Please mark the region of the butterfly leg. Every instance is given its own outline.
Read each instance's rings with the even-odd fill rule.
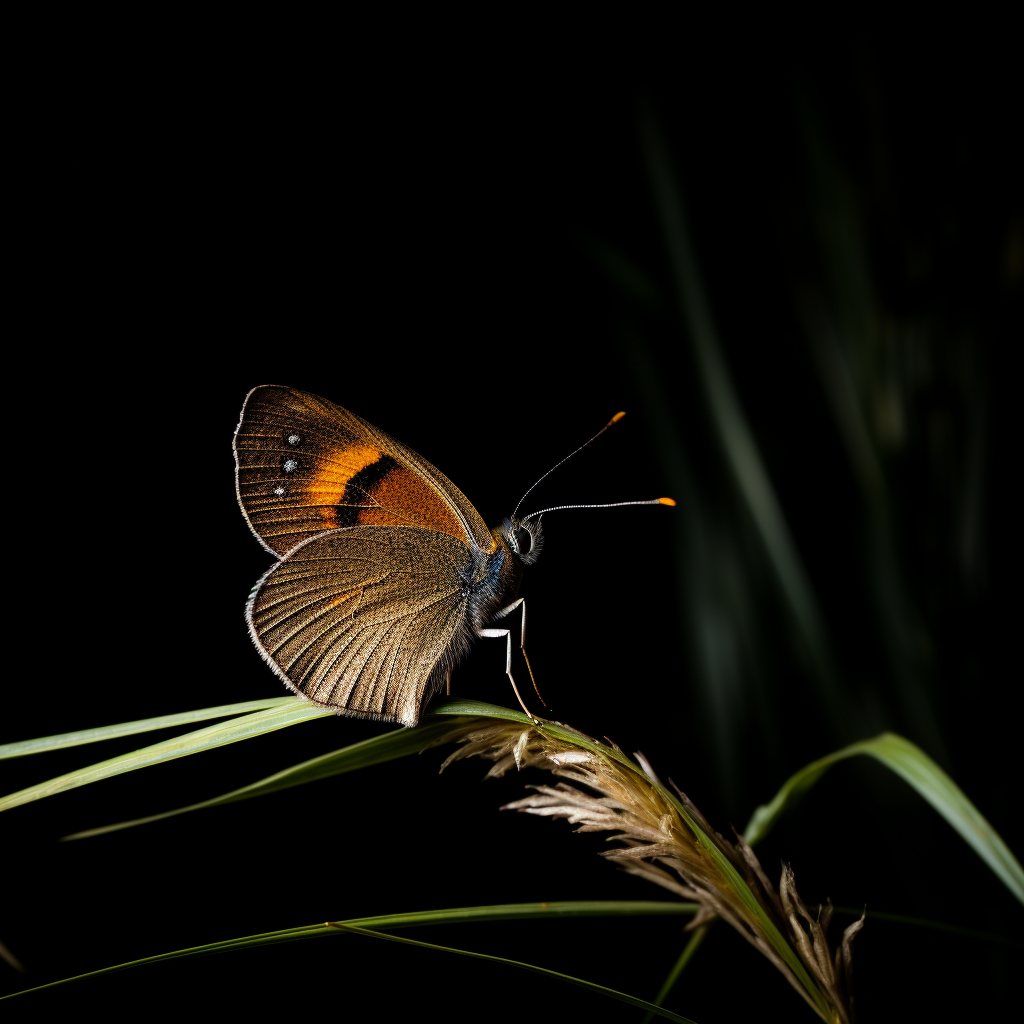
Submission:
[[[542,705],[547,709],[547,705],[539,692],[525,648],[526,611],[525,598],[521,598],[497,612],[493,618],[502,618],[522,606],[520,640],[519,649],[522,651],[534,689]],[[479,635],[483,637],[506,637],[507,646],[506,671],[520,704],[530,717],[534,718],[525,705],[517,688],[511,672],[511,660],[512,646],[510,630],[491,629],[479,630]]]
[[[521,619],[521,626],[520,649],[523,655],[533,687],[538,698],[544,707],[549,708],[539,691],[525,647],[526,617],[526,606],[524,597],[519,599],[495,614],[495,618],[500,618],[510,613],[518,607],[522,606]]]
[[[500,629],[486,628],[477,630],[477,635],[483,638],[499,638],[504,637],[506,641],[506,672],[515,694],[520,705],[532,721],[537,721],[525,704],[519,692],[512,674],[511,667],[512,650],[511,631],[507,629]],[[506,614],[521,602],[521,601],[498,613],[498,615]]]

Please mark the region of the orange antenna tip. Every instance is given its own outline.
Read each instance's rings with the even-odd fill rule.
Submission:
[[[666,506],[675,507],[677,503],[674,499],[667,497],[662,497],[658,499],[659,503]]]
[[[609,425],[616,423],[622,419],[626,414],[623,410],[614,415],[610,421]]]

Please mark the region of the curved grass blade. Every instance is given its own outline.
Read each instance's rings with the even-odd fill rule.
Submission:
[[[337,923],[365,929],[401,929],[428,925],[538,919],[631,916],[688,916],[697,912],[696,904],[665,901],[567,901],[561,902],[482,906],[385,915],[354,919]],[[1,998],[11,998],[89,978],[93,978],[127,969],[161,962],[311,938],[337,937],[340,930],[325,923],[286,929],[222,941],[156,955],[75,976],[17,992]]]
[[[677,798],[655,782],[665,799],[671,803],[696,837],[698,842],[739,897],[747,914],[757,921],[760,930],[792,975],[802,994],[821,1016],[827,1019],[826,998],[810,977],[793,948],[779,931],[757,897],[722,851]],[[617,762],[648,781],[643,769],[624,754],[566,726],[546,721],[534,721],[522,713],[473,701],[445,701],[433,714],[440,716],[457,716],[462,720],[452,722],[453,733],[466,724],[467,712],[478,717],[500,718],[520,724],[529,724],[555,737]],[[171,741],[188,747],[170,756],[182,756],[207,747],[246,738],[272,728],[281,728],[305,719],[331,713],[330,709],[300,701],[300,706],[263,712]],[[166,743],[50,782],[15,795],[21,803],[68,788],[167,758]],[[205,734],[232,729],[236,731],[230,741],[219,732],[217,742],[212,742]],[[403,737],[401,753],[396,746],[392,757],[413,752]],[[376,744],[395,743],[393,733],[376,738]],[[372,751],[374,740],[363,746],[362,754]],[[238,730],[248,727],[251,733],[242,736]],[[8,798],[7,805],[13,806],[12,798]],[[375,763],[388,758],[378,757]]]
[[[62,841],[82,839],[157,821],[189,812],[249,799],[421,752],[427,747],[442,741],[452,728],[450,720],[426,724],[415,729],[401,729],[368,739],[284,769],[256,782],[213,798],[163,812],[86,830],[62,837]]]
[[[682,803],[662,787],[663,791],[694,833],[702,848],[715,863],[739,897],[749,914],[756,919],[773,948],[805,990],[807,1001],[825,1021],[830,1019],[830,1009],[822,992],[812,979],[794,949],[780,932],[754,893],[734,866],[688,812]]]
[[[352,933],[387,941],[445,952],[515,967],[563,981],[647,1011],[657,1016],[684,1024],[696,1024],[690,1019],[666,1010],[642,999],[602,985],[539,966],[488,954],[429,943],[338,922],[329,926]]]
[[[779,931],[763,906],[733,865],[678,799],[656,782],[664,797],[673,804],[706,853],[711,858],[739,896],[748,914],[756,919],[761,930],[777,954],[789,969],[812,1006],[827,1020],[827,1008],[823,995],[811,978],[793,948]],[[453,733],[471,717],[499,718],[541,729],[552,736],[591,751],[599,756],[614,760],[651,783],[643,769],[619,750],[605,745],[569,727],[548,721],[533,721],[522,713],[474,701],[459,700],[445,702],[436,708],[434,716],[457,716],[461,721],[450,722]],[[374,752],[387,754],[389,745],[396,744],[390,751],[392,757],[414,752],[414,748],[402,736],[403,732],[415,736],[423,727],[413,730],[402,730],[389,734],[367,741],[362,745],[361,756],[374,758],[373,764],[390,758],[383,756],[374,757]],[[272,784],[272,780],[263,780],[266,792]],[[448,732],[443,732],[434,742],[442,742]],[[296,766],[298,775],[307,766]],[[323,769],[314,765],[311,771]],[[94,836],[100,830],[89,830]],[[282,789],[285,780],[278,780]]]
[[[304,721],[332,714],[332,710],[296,698],[284,706],[261,711],[167,740],[54,778],[0,798],[0,812],[8,809],[123,773],[254,737]]]
[[[248,799],[421,752],[430,746],[442,743],[445,736],[456,726],[451,720],[452,716],[466,716],[499,718],[529,724],[530,720],[524,713],[476,701],[458,699],[442,702],[424,717],[440,721],[429,721],[412,730],[404,728],[374,737],[287,768],[248,785],[210,799],[163,812],[82,831],[62,837],[62,841],[82,839],[153,822],[185,813]]]
[[[288,705],[295,702],[295,697],[282,697],[220,706],[101,727],[0,745],[0,759],[13,758],[117,738],[149,731],[154,731],[211,719],[225,718]]]
[[[427,713],[425,717],[462,715],[460,716],[490,717],[519,722],[527,725],[534,724],[534,720],[519,710],[515,710],[471,699],[453,698],[437,702]],[[536,719],[546,727],[554,724],[542,719]]]
[[[254,737],[306,721],[333,715],[333,710],[298,697],[277,698],[271,708],[164,741],[54,778],[0,798],[0,812],[14,807],[123,773]],[[440,704],[425,717],[463,715],[498,717],[529,724],[530,720],[525,714],[481,702],[466,700],[452,700]],[[370,764],[418,751],[411,749],[401,749]],[[398,730],[414,736],[419,730]],[[244,799],[241,795],[225,794],[236,799]],[[148,721],[163,722],[165,717]],[[270,791],[286,786],[274,785]]]
[[[798,801],[833,764],[850,757],[864,755],[872,757],[900,776],[937,810],[988,865],[1020,902],[1024,903],[1024,873],[1019,862],[996,831],[948,775],[923,751],[904,737],[891,733],[884,733],[876,738],[855,743],[809,764],[788,779],[770,803],[757,807],[744,832],[744,837],[751,846],[765,837],[785,810]]]

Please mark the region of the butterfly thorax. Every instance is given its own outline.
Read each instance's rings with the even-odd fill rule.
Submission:
[[[506,538],[503,526],[492,531],[496,546],[493,552],[480,556],[468,594],[470,620],[475,632],[493,621],[495,613],[516,599],[523,575],[522,566]]]

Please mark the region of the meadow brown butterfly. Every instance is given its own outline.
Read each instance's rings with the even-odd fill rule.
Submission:
[[[525,567],[537,560],[542,544],[540,511],[518,520],[516,513],[492,530],[461,491],[421,456],[352,413],[322,398],[283,386],[259,386],[247,395],[234,439],[237,498],[247,521],[262,546],[279,560],[254,586],[245,610],[251,635],[262,656],[290,690],[341,714],[416,725],[430,695],[449,685],[451,670],[467,651],[474,636],[506,638],[506,671],[520,704],[529,713],[511,674],[512,631],[488,625],[522,606],[521,649],[525,635],[525,604],[517,595]],[[671,499],[616,504],[674,504]]]

